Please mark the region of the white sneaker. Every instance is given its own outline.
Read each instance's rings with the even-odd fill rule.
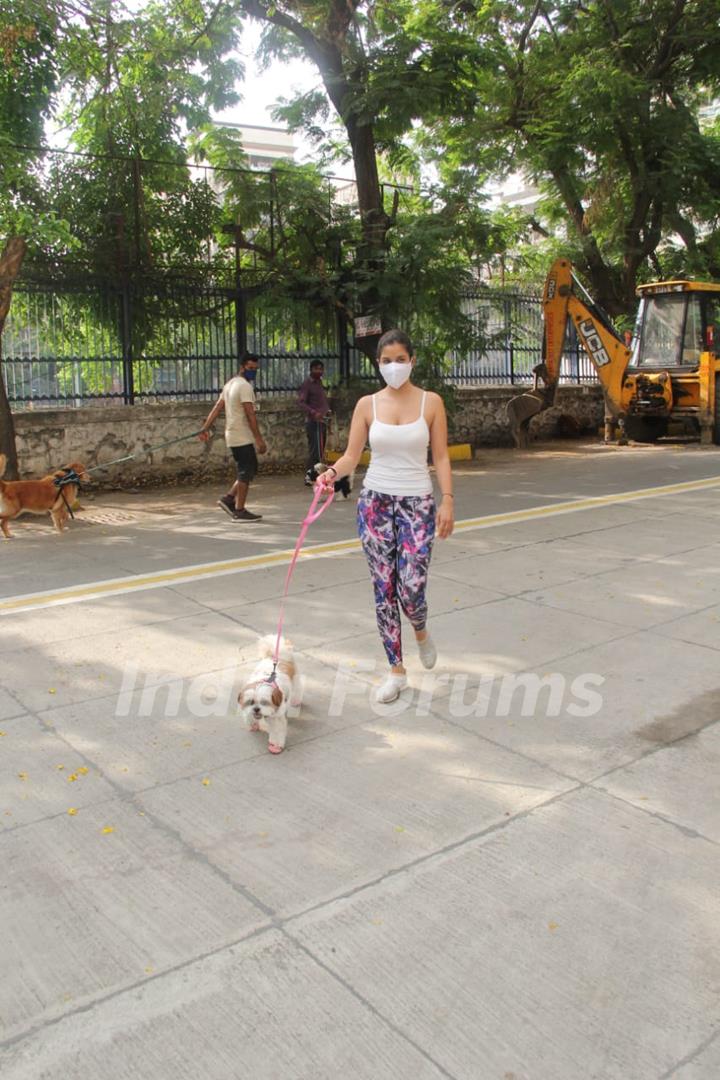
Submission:
[[[435,666],[437,659],[437,649],[429,633],[428,633],[425,639],[417,642],[421,662],[424,668],[430,669]]]
[[[390,672],[376,689],[374,694],[374,698],[376,702],[385,704],[390,703],[397,699],[402,691],[408,686],[407,674],[397,674]]]

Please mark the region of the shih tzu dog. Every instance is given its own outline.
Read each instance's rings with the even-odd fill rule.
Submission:
[[[354,473],[346,477],[342,477],[334,482],[334,488],[335,492],[342,492],[344,498],[347,499],[351,493],[354,479]],[[312,481],[317,480],[318,476],[329,467],[320,461],[310,470],[308,474]]]
[[[274,754],[280,754],[285,747],[287,732],[287,708],[298,709],[301,703],[302,685],[299,671],[293,655],[293,645],[285,639],[281,639],[277,666],[274,671],[273,658],[276,641],[275,635],[268,635],[259,640],[260,659],[250,676],[239,692],[238,699],[243,720],[249,730],[266,732],[268,736],[268,751]]]

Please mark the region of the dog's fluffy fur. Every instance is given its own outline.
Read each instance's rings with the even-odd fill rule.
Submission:
[[[74,462],[39,480],[9,481],[0,480],[0,527],[5,537],[10,538],[8,522],[25,512],[40,514],[49,513],[58,532],[62,532],[69,516],[66,504],[72,507],[77,500],[79,488],[77,484],[71,483],[59,488],[54,481],[73,470],[81,480],[89,480],[84,464]],[[0,453],[0,478],[4,474],[6,466],[6,456]]]
[[[349,476],[341,478],[334,483],[334,489],[336,493],[340,491],[347,500],[352,490],[354,478],[354,473],[351,473]],[[313,480],[317,480],[318,476],[329,467],[321,462],[319,462],[310,471]]]
[[[274,680],[270,680],[273,670],[273,656],[276,640],[273,634],[259,639],[259,661],[248,679],[241,688],[238,697],[242,717],[249,731],[264,731],[268,736],[268,751],[278,754],[284,749],[287,735],[287,708],[298,709],[301,703],[302,687],[300,675],[293,653],[292,643],[281,638],[278,663]]]

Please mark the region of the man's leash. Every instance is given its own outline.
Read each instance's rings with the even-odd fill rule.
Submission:
[[[204,433],[206,429],[201,429],[190,434],[160,443],[132,454],[123,456],[105,463],[84,469],[84,473],[88,475],[98,471],[105,470],[116,464],[129,461],[142,456],[151,454],[160,449],[195,438]],[[63,491],[64,487],[70,484],[76,485],[79,490],[83,490],[81,478],[76,471],[65,466],[61,471],[62,475],[53,477],[54,484],[59,488],[66,506],[72,515]]]
[[[195,438],[204,433],[206,429],[201,429],[188,435],[177,438],[160,443],[132,454],[117,458],[103,464],[86,469],[86,472],[89,474],[106,469],[113,465],[131,460],[144,455],[148,455],[160,449],[185,441]]]
[[[333,487],[327,489],[317,485],[308,512],[303,520],[292,558],[286,576],[281,604],[275,648],[272,656],[273,664],[273,671],[266,681],[272,683],[276,681],[276,671],[279,660],[279,653],[285,614],[285,607],[290,583],[301,548],[309,528],[327,510],[334,498],[335,493]],[[327,497],[316,510],[324,494]]]

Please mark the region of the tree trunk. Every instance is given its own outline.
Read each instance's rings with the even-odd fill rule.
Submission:
[[[26,249],[26,243],[23,237],[11,236],[0,258],[0,453],[5,454],[7,458],[5,477],[11,480],[18,479],[18,466],[14,424],[2,370],[2,334],[11,303],[13,287],[21,267]]]

